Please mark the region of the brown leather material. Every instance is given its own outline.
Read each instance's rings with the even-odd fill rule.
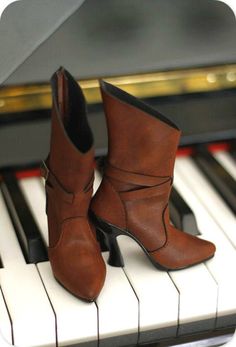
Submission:
[[[180,269],[186,267],[186,262],[188,262],[188,266],[199,263],[206,259],[210,258],[215,252],[215,246],[210,242],[206,241],[202,239],[189,234],[180,231],[174,227],[170,224],[169,217],[169,211],[167,207],[164,213],[164,221],[165,225],[168,225],[167,232],[167,241],[165,245],[161,249],[156,251],[150,252],[150,254],[154,260],[161,264],[164,262],[167,268],[172,269]],[[181,237],[179,237],[179,232],[181,232]],[[193,250],[200,250],[198,252]]]
[[[92,189],[94,174],[94,152],[92,135],[86,119],[85,102],[81,89],[67,71],[61,68],[53,76],[51,81],[52,85],[53,101],[50,152],[42,170],[42,174],[46,179],[45,185],[47,200],[46,210],[48,219],[49,239],[48,254],[54,276],[65,288],[78,297],[92,302],[99,294],[104,284],[106,269],[96,237],[88,219],[88,210],[92,194]]]
[[[172,176],[176,152],[180,136],[180,131],[175,127],[170,126],[154,116],[151,115],[137,107],[131,104],[131,95],[129,101],[121,100],[114,92],[119,89],[105,82],[101,87],[101,90],[107,123],[108,133],[108,161],[112,166],[131,173],[137,173],[149,176]],[[109,88],[113,90],[108,91]],[[158,149],[158,156],[156,152]]]
[[[175,158],[180,136],[180,132],[176,125],[159,113],[130,95],[105,82],[101,82],[101,89],[108,130],[108,141],[109,145],[107,163],[104,174],[104,178],[91,203],[91,208],[96,216],[111,224],[120,228],[124,223],[124,217],[120,222],[120,215],[125,216],[125,225],[122,229],[127,231],[137,239],[147,251],[154,262],[167,269],[180,269],[201,262],[213,256],[215,251],[215,246],[211,243],[190,235],[173,227],[170,223],[168,203],[172,185]],[[108,192],[108,185],[112,186],[115,204]]]
[[[53,210],[56,215],[57,222],[61,224],[65,220],[72,218],[79,217],[83,217],[87,220],[87,213],[90,201],[92,194],[92,188],[85,192],[78,192],[74,194],[66,192],[65,191],[63,195],[61,190],[51,184],[50,180],[47,180],[45,186],[47,197],[52,201],[60,201],[60,204],[56,204],[53,206]],[[57,242],[60,236],[60,232],[58,233],[49,233],[49,242],[50,246],[54,246]],[[47,206],[47,215],[50,215],[51,211],[49,210],[51,206],[49,203]]]
[[[174,226],[169,225],[168,230],[168,236],[166,244],[160,249],[156,251],[150,252],[150,254],[155,261],[160,264],[164,264],[166,268],[171,269],[179,269],[199,263],[211,257],[215,252],[215,248],[213,244],[206,241],[183,232],[180,239],[179,234],[180,231],[173,227]],[[199,252],[195,251],[199,249]]]
[[[79,297],[92,302],[98,295],[103,287],[105,274],[103,258],[100,255],[100,250],[93,233],[89,233],[88,230],[91,230],[87,219],[79,217],[65,220],[61,226],[61,233],[60,238],[55,247],[49,247],[48,251],[50,260],[54,275],[61,284],[72,293]]]
[[[118,192],[114,188],[111,182],[104,176],[101,184],[99,190],[99,194],[95,194],[95,196],[92,200],[90,206],[91,210],[92,210],[99,216],[103,219],[107,221],[111,221],[115,225],[121,228],[126,228],[126,215],[124,206],[120,198]],[[106,197],[104,201],[103,199],[104,195]]]

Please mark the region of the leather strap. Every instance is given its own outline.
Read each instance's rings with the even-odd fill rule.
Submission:
[[[164,183],[169,180],[173,180],[172,177],[168,176],[152,176],[129,172],[115,167],[107,163],[106,169],[105,172],[106,176],[113,178],[122,182],[124,182],[136,185],[144,186],[148,186],[150,187]]]
[[[46,187],[46,191],[49,193],[54,191],[56,189],[58,197],[59,197],[64,201],[71,204],[75,202],[80,201],[84,196],[88,195],[92,195],[93,187],[94,176],[93,175],[85,191],[73,192],[69,192],[65,190],[56,177],[49,168],[48,164],[49,160],[49,158],[48,158],[44,161],[43,161],[40,169],[41,173],[41,176],[45,178]]]
[[[171,185],[171,178],[164,183],[151,187],[144,188],[131,191],[123,192],[119,192],[119,194],[122,200],[125,201],[140,200],[150,198],[155,196],[156,197],[161,197],[165,196],[169,192]]]
[[[173,178],[169,176],[152,176],[129,172],[119,169],[107,163],[105,172],[106,176],[117,180],[123,182],[136,185],[141,186],[140,188],[128,191],[120,192],[118,193],[123,201],[127,201],[145,199],[155,196],[157,197],[159,196],[168,195],[173,182]]]

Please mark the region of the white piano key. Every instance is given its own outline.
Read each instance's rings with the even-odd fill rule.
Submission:
[[[41,277],[56,315],[57,329],[57,334],[58,346],[70,346],[80,344],[83,346],[93,347],[97,346],[98,334],[97,308],[95,303],[88,303],[81,300],[71,294],[58,283],[55,279],[52,272],[51,267],[49,262],[44,262],[37,265]]]
[[[0,193],[0,210],[1,214],[0,223],[0,254],[2,262],[4,267],[6,267],[12,264],[14,265],[16,263],[24,265],[25,264],[25,260],[21,250],[10,219],[5,203],[3,197],[1,190]]]
[[[137,243],[131,239],[125,236],[119,236],[118,240],[124,260],[125,264],[124,270],[139,300],[139,343],[143,343],[158,340],[162,338],[171,337],[176,335],[178,322],[178,309],[179,297],[178,292],[175,287],[167,272],[157,270],[150,262]]]
[[[227,343],[221,346],[228,347],[235,347],[236,345],[236,329],[233,335]]]
[[[97,300],[99,315],[99,339],[100,337],[99,347],[105,347],[116,346],[118,347],[132,345],[136,345],[138,340],[139,305],[138,300],[122,268],[118,268],[107,265],[107,273],[104,287]],[[108,257],[108,253],[102,253],[106,262]]]
[[[102,178],[102,177],[101,173],[97,170],[95,170],[94,184],[93,187],[93,195],[95,194],[97,190],[100,185]]]
[[[0,283],[7,307],[12,321],[14,341],[16,345],[20,347],[49,346],[55,346],[55,318],[35,265],[26,264],[16,237],[14,229],[12,225],[3,200],[2,194],[0,191],[0,209],[1,213],[0,224],[0,253],[4,268],[0,269]]]
[[[45,205],[46,205],[44,188],[40,177],[34,177],[32,178],[25,178],[19,180],[19,185],[22,191],[31,211],[34,218],[41,232],[43,239],[48,247],[48,231],[47,220],[45,210]]]
[[[200,264],[186,269],[175,271],[170,271],[169,273],[179,291],[180,298],[179,307],[179,324],[178,335],[189,334],[194,332],[198,332],[206,330],[210,330],[214,328],[217,306],[217,285],[210,273],[204,264]]]
[[[209,240],[215,243],[216,247],[216,252],[214,257],[210,260],[206,262],[206,265],[218,284],[218,294],[217,315],[216,326],[217,328],[230,325],[236,324],[236,277],[231,275],[235,273],[236,253],[234,248],[216,222],[210,215],[202,203],[193,191],[193,186],[188,180],[189,175],[187,171],[180,173],[176,166],[174,185],[175,187],[187,202],[193,211],[197,220],[198,226],[201,233],[201,237]]]
[[[217,161],[221,164],[230,175],[236,180],[236,163],[235,161],[228,152],[221,150],[223,151],[218,151],[214,153],[213,154],[213,155]]]
[[[178,165],[176,165],[175,172],[174,185],[176,189],[183,197],[193,211],[197,221],[198,227],[200,231],[202,238],[208,239],[213,242],[218,244],[217,251],[225,252],[225,251],[235,254],[235,250],[231,242],[226,236],[216,221],[209,212],[206,208],[204,204],[199,198],[199,197],[195,192],[195,187],[189,179],[189,175],[188,172],[180,171]],[[193,176],[193,179],[195,179],[195,186],[197,183],[197,177]],[[197,188],[200,189],[200,187]]]
[[[234,344],[228,344],[232,338],[233,336],[232,332],[227,334],[225,334],[217,336],[203,338],[197,339],[195,339],[192,341],[180,343],[177,342],[177,345],[171,345],[171,347],[218,347],[222,346],[227,347],[235,347],[236,345]],[[209,337],[211,333],[212,332],[209,332]]]
[[[236,248],[236,235],[235,231],[236,219],[232,212],[228,208],[221,197],[214,189],[209,182],[204,176],[194,163],[192,159],[183,157],[176,160],[175,168],[181,173],[185,175],[194,192],[199,199],[203,204],[207,210],[209,214],[213,217],[235,248]]]
[[[0,346],[3,347],[12,347],[12,344],[11,344],[6,340],[4,336],[1,332],[0,330]]]
[[[13,329],[14,342],[16,346],[23,347],[40,347],[38,346],[48,347],[55,346],[56,341],[55,318],[50,304],[36,268],[34,264],[22,265],[18,265],[17,263],[6,268],[0,269],[0,281],[2,289],[11,318]]]
[[[6,343],[11,344],[13,343],[12,338],[12,330],[11,323],[7,308],[5,303],[4,298],[1,291],[0,292],[0,335],[5,338],[4,339]],[[0,345],[2,346],[1,342],[3,342],[0,339]]]

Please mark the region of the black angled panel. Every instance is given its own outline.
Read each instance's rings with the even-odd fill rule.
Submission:
[[[236,213],[236,182],[231,176],[223,167],[213,156],[207,149],[205,146],[200,146],[194,155],[193,158],[195,162],[221,196],[225,202],[235,215]]]
[[[191,209],[190,208],[180,195],[175,188],[172,188],[169,205],[170,211],[170,218],[173,223],[175,227],[188,233],[194,235],[198,235],[200,234],[198,230],[197,223],[194,215]]]
[[[3,175],[2,192],[11,218],[20,244],[27,263],[36,263],[48,260],[47,252],[46,247],[43,240],[38,227],[25,200],[24,196],[19,187],[17,180],[13,174],[9,173]]]

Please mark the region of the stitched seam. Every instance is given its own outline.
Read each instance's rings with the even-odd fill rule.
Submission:
[[[132,174],[143,177],[161,178],[168,178],[171,176],[156,176],[144,174],[141,174],[136,172],[132,172],[124,170],[112,165],[113,164],[108,163],[108,165],[117,170],[128,174]]]
[[[160,197],[167,194],[169,192],[167,191],[168,192],[163,192],[163,193],[159,195],[158,193],[154,195],[154,194],[150,196],[137,198],[133,199],[135,198],[129,199],[124,199],[124,201],[137,201],[151,199],[156,197]],[[121,199],[123,202],[122,198]]]
[[[156,188],[160,187],[160,188],[167,183],[172,180],[170,176],[167,180],[159,184],[151,186],[144,186],[143,188],[131,190],[129,191],[123,191],[118,194],[123,194],[125,196],[127,192],[127,196],[130,192],[130,194],[137,192],[141,192],[140,193],[147,191],[145,190],[151,190],[152,188]],[[159,192],[157,190],[157,193],[151,196],[137,198],[127,199],[129,201],[134,200],[132,201],[139,200],[143,200],[151,198],[158,195]],[[169,187],[166,187],[166,191],[171,188],[171,184]],[[166,194],[165,190],[162,194]],[[122,201],[122,196],[121,199]]]
[[[73,194],[73,199],[71,204],[76,204],[78,199],[81,198],[81,201],[78,202],[80,203],[86,199],[89,200],[91,200],[92,195],[93,191],[93,190],[92,186],[89,190],[85,191],[83,191],[76,193]],[[88,205],[89,205],[89,201],[88,200]]]
[[[64,225],[65,224],[69,221],[71,220],[78,219],[82,218],[87,219],[86,216],[77,216],[73,217],[70,217],[63,220],[60,224],[60,231]],[[47,248],[52,250],[57,248],[62,241],[63,236],[64,238],[65,231],[61,231],[60,234],[60,235],[57,242],[56,242],[54,246],[50,247]],[[89,226],[89,223],[88,224]],[[90,226],[89,227],[90,229]]]
[[[74,198],[74,194],[65,190],[64,189],[61,185],[56,182],[56,185],[52,184],[54,183],[50,181],[50,177],[45,184],[45,189],[48,190],[48,195],[53,194],[57,192],[62,196],[63,201],[64,201],[70,204],[73,203]],[[68,200],[70,199],[71,201]]]
[[[165,232],[166,238],[166,240],[162,246],[157,248],[157,249],[150,251],[148,250],[149,253],[153,253],[167,247],[169,243],[168,236],[168,232],[165,224],[164,217],[166,211],[168,207],[168,203],[163,210],[162,215],[162,219]]]

